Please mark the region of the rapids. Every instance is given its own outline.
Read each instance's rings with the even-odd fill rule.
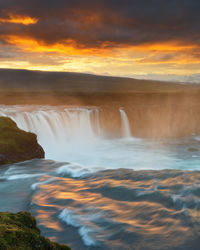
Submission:
[[[199,168],[200,164],[199,139],[198,135],[181,138],[155,140],[142,138],[135,138],[131,136],[134,128],[129,122],[130,118],[123,107],[117,110],[119,117],[119,137],[109,136],[105,126],[101,108],[93,107],[9,106],[0,106],[0,115],[11,117],[20,128],[37,134],[39,142],[43,147],[46,153],[46,160],[34,160],[0,167],[0,210],[16,212],[22,210],[29,210],[36,218],[43,235],[61,243],[69,244],[74,249],[143,249],[148,250],[182,249],[186,250],[197,249],[200,243],[200,175]]]

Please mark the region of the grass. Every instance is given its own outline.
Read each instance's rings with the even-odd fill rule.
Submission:
[[[67,250],[71,249],[68,246],[60,245],[49,240],[40,235],[40,231],[37,227],[35,218],[31,216],[31,214],[27,212],[20,212],[16,214],[5,212],[0,212],[0,250],[30,250],[34,249],[47,250]]]

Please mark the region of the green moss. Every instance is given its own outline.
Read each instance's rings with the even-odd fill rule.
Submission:
[[[10,119],[11,118],[5,117],[0,117],[0,156],[1,154],[0,160],[0,164],[5,164],[32,159],[35,158],[43,158],[44,156],[44,152],[40,145],[38,144],[36,135],[32,133],[26,132],[18,128],[15,122]]]
[[[37,146],[37,144],[36,135],[32,134],[19,129],[15,123],[10,118],[4,117],[0,117],[0,151],[3,153],[15,151],[13,152],[23,152],[26,148],[27,146],[32,145]]]
[[[35,249],[46,250],[69,250],[69,247],[52,242],[48,239],[47,239],[40,235],[40,230],[37,228],[35,219],[27,212],[22,212],[15,214],[5,212],[1,212],[0,215],[0,250],[31,250]]]

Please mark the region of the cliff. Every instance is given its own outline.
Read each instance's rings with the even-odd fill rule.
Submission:
[[[11,118],[5,117],[0,117],[0,165],[5,164],[9,164],[17,162],[22,161],[28,160],[36,158],[44,158],[45,153],[41,146],[38,144],[36,135],[32,133],[26,132],[18,128],[15,122],[10,119]]]

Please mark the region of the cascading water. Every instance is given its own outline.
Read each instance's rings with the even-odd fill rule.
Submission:
[[[122,136],[125,138],[130,138],[131,136],[131,130],[128,117],[127,116],[126,112],[122,109],[120,109],[120,112],[122,124]]]
[[[199,147],[199,142],[193,138],[166,141],[162,142],[142,139],[136,139],[131,136],[129,121],[127,115],[123,109],[119,109],[117,120],[121,117],[123,139],[106,137],[105,127],[102,123],[106,121],[99,116],[103,114],[96,108],[75,108],[31,106],[0,106],[0,115],[12,117],[21,129],[37,133],[39,142],[46,152],[46,159],[39,159],[10,165],[0,168],[0,201],[0,211],[16,211],[29,210],[36,218],[42,233],[58,242],[70,245],[74,250],[83,249],[105,250],[116,249],[132,249],[135,245],[139,249],[159,249],[162,244],[165,249],[169,248],[169,237],[177,244],[177,248],[183,248],[182,241],[176,240],[183,237],[188,244],[187,250],[192,249],[190,244],[194,244],[195,248],[199,245],[199,235],[193,231],[195,222],[195,230],[200,231],[199,214],[200,200],[198,195],[200,184],[200,173],[184,170],[199,170],[200,160],[200,152],[194,149]],[[166,240],[166,230],[169,236]]]
[[[38,137],[39,142],[45,147],[51,144],[60,143],[66,141],[76,142],[79,141],[79,143],[87,139],[90,142],[101,136],[105,134],[102,130],[100,122],[100,114],[98,108],[57,108],[57,109],[50,107],[33,107],[26,110],[26,107],[15,106],[11,107],[0,108],[0,115],[8,116],[14,120],[20,128],[26,131],[35,133]],[[121,120],[122,128],[122,137],[126,138],[131,137],[131,131],[128,118],[124,110],[120,109]]]
[[[61,160],[65,160],[65,151],[76,151],[81,150],[83,151],[87,149],[92,148],[94,141],[96,141],[101,132],[99,114],[99,110],[96,108],[63,108],[53,109],[50,107],[45,107],[33,108],[33,110],[24,110],[19,107],[15,107],[10,109],[6,108],[0,109],[0,114],[12,118],[17,124],[20,128],[26,131],[35,133],[38,137],[38,141],[43,147],[46,153],[46,157],[52,159]]]
[[[97,169],[116,168],[125,167],[123,168],[152,169],[157,168],[157,166],[165,168],[171,168],[172,157],[168,157],[168,153],[163,154],[162,152],[158,153],[158,151],[150,150],[147,142],[143,143],[143,139],[138,139],[131,137],[131,130],[126,112],[122,108],[119,110],[121,118],[122,130],[122,140],[115,138],[106,138],[106,131],[104,131],[102,124],[103,120],[100,116],[99,108],[93,107],[80,107],[75,108],[43,106],[0,106],[0,115],[7,116],[13,119],[21,129],[37,134],[39,143],[41,144],[45,152],[45,158],[65,162],[70,162],[80,164],[75,167],[82,170],[81,165],[87,166],[87,171],[96,171]]]

